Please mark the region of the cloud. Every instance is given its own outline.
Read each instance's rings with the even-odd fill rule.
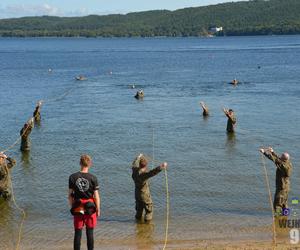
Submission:
[[[54,16],[82,16],[90,14],[89,10],[87,8],[83,8],[75,10],[67,11],[67,12],[57,7],[56,7],[46,3],[37,5],[29,4],[20,4],[8,5],[1,7],[0,5],[0,18],[25,17],[23,16],[41,16],[45,15]]]

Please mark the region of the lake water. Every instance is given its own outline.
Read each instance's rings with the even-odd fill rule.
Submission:
[[[102,203],[102,214],[96,232],[96,242],[99,249],[152,249],[160,249],[164,239],[166,212],[165,182],[163,173],[151,179],[151,188],[154,204],[154,222],[150,225],[136,225],[134,219],[134,186],[131,176],[131,162],[138,153],[142,152],[160,162],[166,160],[169,164],[170,217],[169,240],[175,245],[183,241],[248,240],[255,239],[270,240],[272,219],[262,164],[258,147],[272,145],[278,153],[285,151],[290,152],[294,166],[291,182],[290,198],[300,196],[299,151],[300,97],[300,36],[270,36],[266,37],[232,37],[205,39],[194,38],[118,39],[60,39],[52,38],[30,39],[0,39],[0,67],[1,151],[15,141],[23,124],[32,114],[36,102],[41,99],[46,100],[42,110],[42,122],[40,127],[35,127],[31,135],[32,147],[29,155],[22,155],[18,145],[7,153],[19,162],[12,172],[13,185],[17,202],[27,213],[21,243],[23,249],[71,249],[73,233],[72,221],[67,202],[68,176],[79,169],[78,161],[81,153],[88,153],[93,157],[94,165],[90,172],[97,176],[100,183]],[[12,249],[16,244],[21,216],[12,203],[0,203],[0,249]],[[235,138],[229,138],[226,133],[226,118],[222,112],[221,107],[228,107],[235,110],[238,121],[237,132]],[[271,162],[266,161],[273,194],[275,185],[275,169]],[[129,88],[130,83],[145,91],[144,101],[138,101],[133,97],[136,91]],[[212,115],[207,119],[203,119],[199,101],[206,101]],[[228,84],[234,77],[243,83],[236,87]],[[75,81],[74,77],[80,74],[87,76],[88,81]]]

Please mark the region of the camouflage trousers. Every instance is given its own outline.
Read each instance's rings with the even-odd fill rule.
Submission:
[[[141,220],[143,215],[144,210],[145,211],[145,215],[144,219],[145,221],[149,221],[152,220],[153,214],[153,204],[151,203],[147,203],[140,201],[136,201],[136,213],[135,217],[137,220]]]
[[[274,205],[274,210],[276,211],[280,210],[281,212],[283,208],[287,208],[288,206],[288,190],[283,190],[277,191],[277,189],[274,198],[273,207]]]

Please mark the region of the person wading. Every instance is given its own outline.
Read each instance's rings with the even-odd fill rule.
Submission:
[[[235,131],[236,123],[237,121],[233,110],[231,109],[228,110],[228,109],[223,108],[223,111],[227,118],[228,118],[227,125],[227,133],[234,133]]]
[[[5,200],[9,200],[11,196],[10,181],[11,181],[9,178],[9,172],[12,167],[16,164],[16,161],[15,160],[11,158],[6,156],[4,153],[0,152],[0,198],[2,198]]]
[[[200,102],[200,106],[202,107],[203,111],[203,117],[205,117],[209,116],[209,112],[208,108],[205,104],[204,102]]]
[[[287,152],[283,153],[280,157],[274,152],[273,148],[269,147],[271,148],[261,148],[260,151],[262,154],[275,163],[276,169],[276,191],[274,196],[274,200],[273,204],[275,213],[278,214],[282,214],[284,208],[288,208],[288,195],[290,188],[290,178],[292,170],[292,164],[290,161],[290,156]]]
[[[153,217],[153,204],[150,191],[148,179],[156,175],[162,171],[162,170],[167,168],[167,162],[163,163],[159,166],[149,171],[147,167],[148,162],[144,156],[141,154],[136,158],[132,164],[132,177],[134,181],[135,185],[136,214],[135,217],[138,220],[142,220],[143,212],[145,211],[144,221],[147,222],[151,221]]]
[[[39,123],[41,120],[41,111],[42,101],[39,101],[37,104],[37,105],[33,114],[34,120],[35,122]]]
[[[34,119],[32,118],[26,123],[24,125],[20,132],[21,140],[21,144],[20,149],[22,152],[26,152],[30,151],[30,140],[29,136],[34,126]]]

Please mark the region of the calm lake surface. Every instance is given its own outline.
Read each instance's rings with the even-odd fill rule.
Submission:
[[[96,243],[100,249],[109,249],[111,243],[118,246],[111,249],[141,249],[140,244],[145,244],[151,249],[160,249],[164,239],[166,212],[165,180],[163,172],[151,180],[151,188],[154,204],[154,222],[150,225],[136,225],[134,219],[134,186],[131,176],[131,163],[136,155],[142,152],[160,162],[165,161],[169,162],[170,217],[169,240],[220,240],[255,239],[270,240],[272,219],[262,164],[258,148],[272,145],[277,152],[290,151],[294,167],[291,183],[290,197],[300,197],[299,151],[300,97],[300,36],[270,36],[266,37],[236,37],[204,39],[195,38],[119,39],[0,39],[0,108],[1,112],[0,143],[1,151],[16,140],[25,121],[31,116],[37,100],[44,99],[41,127],[35,127],[31,135],[32,147],[29,155],[22,155],[18,146],[7,153],[18,161],[18,165],[11,171],[17,203],[27,212],[21,245],[25,249],[71,249],[73,233],[72,219],[67,202],[68,176],[79,169],[78,159],[83,152],[93,156],[94,165],[90,172],[97,176],[100,183],[102,203],[102,214],[96,232]],[[16,244],[21,216],[12,203],[0,203],[0,249],[12,249]],[[226,131],[226,118],[220,109],[224,106],[235,109],[238,121],[237,133],[234,138],[227,137]],[[273,194],[275,185],[275,169],[271,162],[266,162]],[[202,99],[210,107],[211,117],[203,119],[199,103]],[[138,101],[133,97],[137,89],[129,89],[130,83],[145,91],[144,101]],[[236,87],[227,84],[235,77],[243,83]],[[88,76],[88,81],[75,81],[74,77],[80,74]]]

